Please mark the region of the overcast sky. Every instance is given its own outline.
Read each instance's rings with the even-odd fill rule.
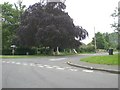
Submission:
[[[118,1],[120,1],[120,0],[66,0],[66,3],[65,3],[67,7],[66,10],[71,17],[72,18],[73,18],[75,25],[77,25],[81,26],[88,31],[89,35],[90,36],[86,38],[83,42],[87,44],[88,43],[91,41],[94,36],[94,26],[95,28],[95,32],[102,32],[100,33],[109,32],[109,33],[113,32],[113,30],[110,25],[111,24],[113,23],[113,19],[110,15],[114,12],[115,7],[119,6],[118,5]],[[28,8],[28,6],[40,1],[41,0],[23,0],[23,4],[25,4]],[[11,3],[15,3],[18,1],[16,0],[1,0],[0,3],[6,2],[7,1]]]

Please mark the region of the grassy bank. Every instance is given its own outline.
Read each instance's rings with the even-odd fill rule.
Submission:
[[[56,56],[67,56],[76,55],[73,53],[60,53],[59,55],[55,54],[57,55],[42,55],[44,54],[38,55],[1,55],[0,58],[32,58],[39,57],[43,57]]]
[[[1,56],[0,57],[1,58],[33,58],[38,56],[30,55],[3,55]]]
[[[120,61],[118,61],[118,54],[114,54],[116,55],[112,55],[100,56],[94,56],[86,58],[81,59],[80,61],[83,61],[91,63],[100,64],[114,65],[120,65]],[[120,54],[119,53],[119,55],[120,55]]]

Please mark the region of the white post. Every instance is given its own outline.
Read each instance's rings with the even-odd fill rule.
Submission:
[[[59,47],[57,47],[57,54],[59,54]]]
[[[77,53],[77,52],[74,48],[73,50],[76,55]]]

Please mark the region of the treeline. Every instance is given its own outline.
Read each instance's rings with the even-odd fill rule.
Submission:
[[[96,37],[96,49],[98,50],[102,49],[100,50],[106,50],[111,49],[118,50],[119,48],[118,40],[119,41],[118,35],[119,36],[118,32],[108,33],[107,32],[105,33],[97,32],[95,35],[95,36],[93,39],[92,42],[89,43],[88,46],[90,45],[94,45],[95,47],[95,38]]]
[[[73,23],[73,19],[69,16],[67,12],[65,12],[66,5],[64,3],[60,2],[39,2],[32,5],[27,8],[26,8],[24,4],[23,6],[21,1],[19,1],[18,4],[9,4],[8,2],[4,2],[6,3],[0,5],[2,8],[2,53],[5,54],[46,54],[51,53],[51,54],[55,52],[59,53],[59,51],[67,51],[69,48],[70,50],[78,48],[81,44],[81,40],[86,38],[87,35],[88,37],[88,32],[82,27],[81,26],[77,26]]]
[[[86,38],[88,36],[88,32],[81,26],[77,26],[73,23],[73,19],[69,16],[67,12],[65,12],[66,5],[64,3],[60,2],[46,2],[48,3],[42,2],[36,3],[26,8],[27,7],[21,3],[23,2],[19,0],[18,4],[11,4],[7,2],[3,3],[5,4],[0,4],[0,7],[2,7],[2,54],[5,55],[15,54],[19,55],[34,54],[40,54],[46,55],[57,54],[60,52],[64,52],[65,54],[75,52],[73,53],[79,52],[77,53],[88,52],[95,52],[94,43],[94,37],[92,41],[92,42],[87,45],[81,43],[81,40]],[[95,36],[96,36],[96,43],[97,49],[104,49],[106,50],[110,48],[118,49],[118,37],[117,33],[109,33],[111,34],[105,33],[101,34],[103,33],[98,32]]]
[[[77,49],[76,50],[80,53],[81,53],[85,52],[83,53],[88,52],[93,52],[97,51],[97,52],[101,51],[105,51],[105,52],[109,50],[109,49],[113,49],[115,52],[115,50],[119,50],[120,49],[118,41],[119,41],[118,35],[119,37],[118,32],[108,33],[102,33],[98,32],[94,35],[96,36],[96,51],[95,48],[95,41],[94,37],[93,40],[88,44],[87,45],[83,44]]]

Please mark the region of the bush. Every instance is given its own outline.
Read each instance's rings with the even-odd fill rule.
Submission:
[[[81,46],[77,49],[76,49],[78,53],[91,52],[95,52],[95,50],[94,45],[83,45]]]
[[[2,55],[11,55],[12,53],[12,49],[2,49]]]
[[[51,55],[52,53],[51,49],[49,48],[42,47],[37,49],[37,54],[44,55]]]
[[[32,48],[33,49],[29,48],[26,48],[20,47],[16,49],[15,52],[16,55],[26,55],[27,54],[32,55],[36,54],[36,49]]]

